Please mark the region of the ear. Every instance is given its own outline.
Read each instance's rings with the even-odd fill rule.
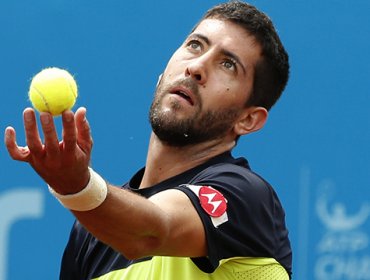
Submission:
[[[239,136],[251,133],[252,132],[257,131],[263,127],[268,117],[268,111],[263,107],[249,107],[245,109],[245,110],[241,115],[238,121],[235,123],[234,128],[234,132]]]

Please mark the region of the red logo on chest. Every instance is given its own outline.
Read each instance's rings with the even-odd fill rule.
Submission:
[[[199,191],[199,195],[200,203],[202,207],[210,216],[215,217],[219,217],[223,215],[226,211],[227,207],[227,203],[226,200],[222,194],[217,190],[211,187],[207,186],[202,186]]]

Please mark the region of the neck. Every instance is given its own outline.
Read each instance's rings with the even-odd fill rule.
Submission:
[[[231,140],[227,141],[223,139],[214,140],[196,145],[190,145],[183,147],[175,147],[167,145],[157,138],[153,132],[150,139],[144,175],[139,188],[144,188],[149,187],[174,176],[182,173],[205,162],[210,159],[224,152],[231,150],[235,145],[235,141]]]

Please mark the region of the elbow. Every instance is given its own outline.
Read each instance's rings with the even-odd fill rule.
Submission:
[[[139,233],[133,234],[122,240],[120,240],[125,242],[120,243],[118,247],[118,251],[125,256],[128,260],[134,260],[150,256],[166,255],[168,252],[168,245],[170,238],[170,230],[169,223],[162,223],[160,227],[159,225],[155,230],[151,229],[145,233],[137,234]]]
[[[164,242],[165,244],[164,238],[160,238],[151,236],[152,237],[146,237],[139,240],[136,240],[128,243],[131,245],[122,247],[117,250],[129,260],[135,260],[150,256],[161,255],[163,254],[162,250]]]
[[[153,216],[148,219],[141,219],[135,223],[133,227],[125,233],[121,231],[120,235],[114,238],[115,243],[111,246],[117,250],[129,260],[134,260],[146,257],[152,256],[165,255],[168,251],[168,246],[171,234],[171,220],[168,215],[161,213],[162,215]]]

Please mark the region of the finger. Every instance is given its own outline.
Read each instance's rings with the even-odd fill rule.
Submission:
[[[24,124],[27,145],[30,152],[36,156],[40,156],[44,153],[43,147],[40,136],[38,131],[35,113],[33,109],[29,108],[28,108],[23,111]]]
[[[90,153],[93,143],[90,126],[86,117],[86,108],[82,107],[76,111],[75,120],[76,120],[77,134],[77,140],[78,144],[81,148],[83,150],[87,153]]]
[[[76,140],[76,133],[77,135],[76,129],[77,131],[73,112],[69,110],[70,111],[67,111],[63,112],[62,116],[63,124],[63,147],[65,151],[73,151],[75,150],[77,141]]]
[[[26,147],[19,147],[16,142],[16,133],[13,127],[7,127],[5,131],[5,136],[4,141],[9,154],[14,160],[29,162],[28,161],[30,153],[28,148]]]
[[[42,112],[41,114],[40,112],[40,118],[42,129],[44,134],[45,150],[48,156],[51,157],[55,157],[59,155],[60,151],[59,147],[59,143],[57,134],[53,118],[51,114],[49,113]]]

